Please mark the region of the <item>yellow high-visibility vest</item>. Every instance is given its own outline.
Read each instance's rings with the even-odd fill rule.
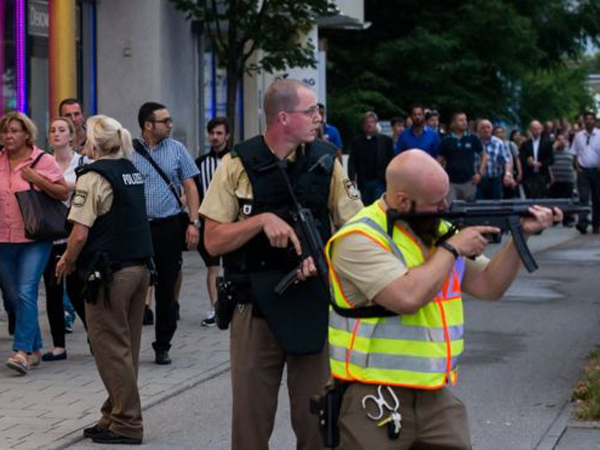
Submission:
[[[464,348],[464,325],[461,283],[465,269],[465,262],[462,257],[457,260],[451,273],[435,298],[414,314],[404,314],[393,317],[371,318],[345,318],[330,309],[329,333],[330,365],[333,377],[347,381],[402,386],[423,389],[439,389],[449,382],[455,385],[458,360]],[[334,300],[339,307],[346,308],[355,307],[346,299],[331,259],[336,240],[351,233],[360,233],[395,256],[408,268],[419,266],[425,262],[424,250],[400,222],[394,226],[393,239],[386,233],[386,214],[381,199],[370,206],[363,209],[332,237],[327,244],[325,251],[329,265],[331,288]],[[441,223],[439,231],[446,231],[449,224]]]

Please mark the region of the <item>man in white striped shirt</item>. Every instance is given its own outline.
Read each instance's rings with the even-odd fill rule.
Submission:
[[[228,143],[230,137],[229,130],[229,122],[227,118],[223,117],[215,117],[208,122],[207,129],[209,140],[211,147],[209,152],[197,158],[196,163],[199,169],[200,173],[196,179],[201,203],[208,188],[219,163],[220,163],[223,156],[229,152]],[[211,309],[207,314],[201,324],[204,326],[215,326],[215,319],[214,306],[217,299],[217,289],[216,280],[220,267],[220,257],[211,256],[206,250],[204,243],[204,233],[202,228],[200,235],[200,241],[198,246],[198,250],[207,267],[207,287],[211,304]]]
[[[591,196],[592,206],[592,232],[596,234],[600,233],[600,131],[596,126],[596,116],[594,112],[586,112],[584,115],[584,121],[585,129],[577,133],[573,141],[570,151],[576,157],[577,177],[577,183],[580,202],[584,205],[588,205]],[[586,213],[581,213],[576,227],[581,234],[587,234],[588,218]]]

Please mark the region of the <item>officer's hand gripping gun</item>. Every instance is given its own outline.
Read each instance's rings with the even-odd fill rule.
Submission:
[[[485,225],[499,228],[502,234],[510,232],[520,257],[528,272],[532,272],[539,268],[526,243],[521,226],[521,218],[533,216],[528,209],[535,204],[548,208],[560,208],[564,214],[589,213],[590,207],[577,204],[570,199],[537,199],[525,200],[517,199],[515,200],[480,200],[471,202],[459,201],[454,201],[448,210],[437,213],[401,213],[395,210],[388,210],[387,223],[388,234],[392,233],[395,220],[410,218],[440,218],[451,222],[453,226],[451,230],[438,239],[438,242],[447,239],[459,229],[471,226]],[[498,243],[502,239],[500,235],[487,236],[493,243]]]
[[[329,291],[329,281],[328,268],[324,253],[324,246],[310,210],[302,207],[298,201],[289,178],[285,170],[285,161],[278,161],[277,166],[284,180],[294,205],[294,210],[292,213],[295,231],[301,243],[302,250],[301,261],[300,265],[282,278],[275,288],[275,292],[281,296],[297,279],[297,270],[302,268],[302,261],[311,256],[317,271],[317,275],[324,287]],[[309,170],[309,172],[320,167],[326,168],[329,165],[333,164],[333,157],[329,155],[323,155]]]

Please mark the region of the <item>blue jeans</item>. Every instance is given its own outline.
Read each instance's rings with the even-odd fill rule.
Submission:
[[[38,290],[40,281],[49,256],[52,245],[50,240],[30,243],[0,243],[0,275],[5,294],[9,295],[11,303],[16,306],[16,325],[13,348],[16,351],[34,352],[42,348],[42,341],[38,313]]]

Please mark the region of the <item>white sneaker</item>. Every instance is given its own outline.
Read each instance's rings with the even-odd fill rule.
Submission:
[[[205,319],[201,321],[201,325],[204,326],[211,327],[216,325],[215,314],[214,310],[210,310],[206,315]]]

